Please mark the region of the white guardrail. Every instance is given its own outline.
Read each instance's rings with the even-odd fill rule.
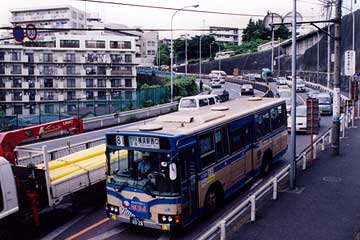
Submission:
[[[207,231],[200,236],[195,237],[197,240],[214,239],[218,239],[225,240],[230,225],[236,223],[245,214],[250,210],[250,221],[255,221],[256,217],[256,210],[257,200],[259,200],[267,194],[272,191],[272,199],[275,200],[277,199],[279,183],[287,177],[288,177],[290,169],[290,163],[280,170],[258,189],[252,193],[238,206],[214,225]],[[317,156],[317,152],[324,151],[326,144],[331,144],[331,127],[316,139],[315,138],[313,145],[313,160],[315,160]],[[306,170],[307,164],[310,160],[310,146],[307,146],[296,158],[296,165],[303,170]],[[353,109],[349,108],[341,115],[340,120],[341,124],[340,125],[341,136],[345,138],[345,129],[348,127],[351,120],[351,114]],[[332,93],[332,90],[317,84],[307,82],[306,85],[312,88]],[[349,98],[341,94],[341,101],[344,102]]]

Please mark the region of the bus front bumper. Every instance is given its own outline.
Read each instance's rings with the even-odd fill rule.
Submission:
[[[161,230],[168,231],[173,230],[173,229],[178,227],[178,225],[170,224],[159,224],[154,222],[147,219],[140,219],[142,224],[136,224],[140,222],[136,221],[131,221],[130,217],[125,217],[120,215],[116,215],[108,212],[107,217],[113,220],[122,222],[137,226],[142,227],[146,227]]]

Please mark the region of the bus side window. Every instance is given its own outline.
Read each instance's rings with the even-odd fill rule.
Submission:
[[[263,135],[264,137],[263,122],[262,115],[258,114],[255,114],[255,121],[256,127],[255,125],[256,133],[256,139],[258,139],[262,137]]]
[[[281,117],[281,122],[282,126],[287,126],[287,118],[286,105],[284,104],[282,104],[281,107],[282,112]]]
[[[270,113],[269,111],[265,111],[264,113],[263,111],[262,117],[263,123],[263,127],[264,135],[265,135],[271,132],[271,124]]]
[[[224,128],[216,130],[215,133],[215,137],[216,155],[216,159],[219,160],[220,160],[227,155],[228,155],[228,138],[227,129],[225,126]]]
[[[1,182],[0,183],[0,213],[4,208],[4,201],[2,189]]]
[[[251,143],[252,142],[251,125],[249,124],[245,124],[239,128],[232,130],[231,135],[230,133],[231,138],[230,139],[230,143],[231,151],[234,152],[240,150]]]
[[[212,164],[215,162],[215,153],[213,137],[212,131],[199,137],[198,141],[199,151],[200,157],[201,169],[203,169]]]
[[[282,126],[281,121],[281,106],[279,106],[272,108],[270,111],[271,119],[271,123],[272,129],[273,131],[278,129]],[[279,114],[279,110],[280,108],[280,112]]]

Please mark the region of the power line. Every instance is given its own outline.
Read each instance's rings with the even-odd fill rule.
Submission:
[[[152,31],[157,31],[161,32],[172,31],[209,31],[209,29],[205,29],[201,28],[197,29],[181,28],[172,29],[168,28],[121,28],[49,28],[39,27],[41,28],[36,28],[37,30],[42,31],[60,31],[58,32],[66,31],[110,31],[127,32],[131,32]],[[0,27],[0,30],[13,30],[13,27]],[[221,31],[223,30],[218,30],[215,29],[211,31]],[[239,28],[237,29],[241,30],[245,29]]]
[[[133,4],[127,3],[123,3],[111,1],[90,0],[89,0],[74,0],[72,1],[88,2],[106,4],[118,5],[134,7],[147,8],[157,9],[166,10],[173,10],[178,11],[178,10],[190,12],[203,13],[211,14],[228,15],[244,17],[265,17],[265,15],[257,14],[251,14],[235,13],[227,12],[211,11],[203,10],[187,9],[183,9],[168,7],[157,6],[149,5]]]

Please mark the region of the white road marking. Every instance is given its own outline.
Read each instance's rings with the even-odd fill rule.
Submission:
[[[117,227],[111,230],[96,236],[88,239],[89,240],[104,240],[120,233],[123,232],[129,228],[128,226],[123,226],[121,227]]]

